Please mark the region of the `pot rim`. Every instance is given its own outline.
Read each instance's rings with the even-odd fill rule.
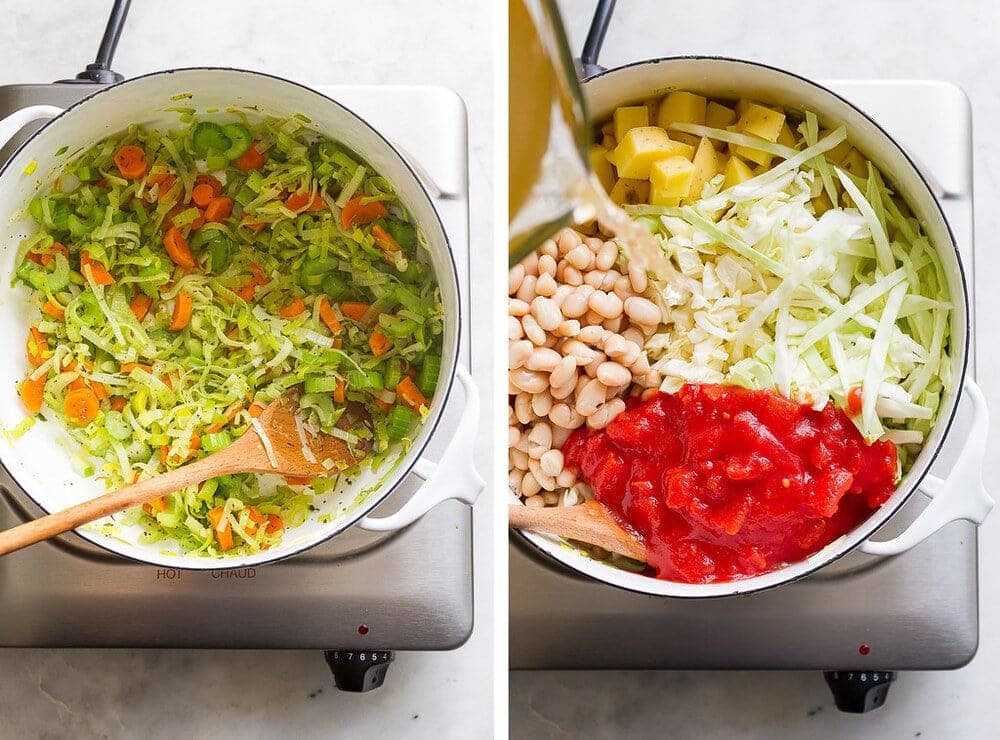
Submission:
[[[972,335],[970,298],[965,270],[954,234],[941,206],[926,178],[903,147],[874,119],[846,98],[812,79],[769,64],[720,55],[699,55],[695,54],[658,57],[634,62],[604,70],[580,81],[586,98],[586,84],[618,72],[643,66],[680,61],[718,62],[749,66],[795,79],[815,89],[818,94],[832,97],[861,116],[896,149],[919,179],[945,228],[954,255],[964,299],[963,327],[965,336],[949,413],[934,422],[943,429],[938,443],[928,456],[925,465],[912,480],[902,479],[896,491],[905,483],[908,489],[893,506],[883,505],[859,526],[831,543],[826,548],[840,541],[857,540],[849,547],[841,544],[835,552],[793,576],[771,583],[745,588],[741,586],[793,567],[810,563],[817,553],[795,563],[789,563],[778,569],[746,579],[702,584],[681,583],[633,573],[604,564],[599,565],[608,571],[609,578],[584,570],[584,563],[598,563],[584,556],[574,548],[565,558],[543,543],[552,544],[552,540],[536,533],[512,530],[542,558],[556,563],[578,575],[633,593],[686,600],[717,599],[760,593],[804,579],[853,552],[891,519],[911,498],[940,454],[956,416],[968,370],[969,350]],[[642,588],[628,576],[638,576],[654,584],[675,584],[687,590],[703,587],[719,593],[694,593],[672,594]],[[613,582],[611,578],[628,580],[628,584]]]
[[[189,72],[221,72],[253,76],[293,86],[319,98],[356,120],[373,134],[392,154],[410,175],[429,206],[444,240],[443,244],[455,287],[456,307],[453,357],[435,417],[426,428],[427,432],[421,444],[410,449],[398,467],[391,475],[395,480],[382,486],[346,517],[337,520],[323,536],[282,553],[278,547],[274,549],[275,556],[262,560],[252,560],[254,556],[235,558],[205,558],[205,564],[183,564],[172,562],[157,562],[118,551],[99,541],[100,534],[78,528],[70,531],[99,548],[116,556],[144,564],[190,571],[225,570],[266,565],[290,558],[319,545],[349,529],[388,498],[409,475],[437,430],[454,386],[456,368],[459,364],[463,321],[461,288],[451,242],[434,201],[419,176],[397,147],[364,118],[339,102],[313,88],[278,75],[233,67],[209,65],[173,68],[146,73],[110,85],[102,86],[65,108],[63,112],[47,121],[16,148],[0,168],[0,178],[4,177],[15,159],[28,145],[71,111],[114,89],[151,78]],[[0,454],[0,467],[10,480],[42,511],[50,513],[16,478]],[[140,547],[129,542],[131,548]]]

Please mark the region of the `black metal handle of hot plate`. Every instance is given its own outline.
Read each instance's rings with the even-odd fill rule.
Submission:
[[[841,711],[849,713],[865,713],[881,706],[885,703],[890,685],[895,679],[895,671],[874,671],[868,670],[846,671],[824,671],[824,676],[833,694],[836,706]]]
[[[81,72],[74,78],[56,81],[60,83],[81,84],[112,84],[122,81],[125,77],[111,69],[111,64],[123,27],[130,5],[131,0],[115,0],[94,62],[87,65],[85,70]]]
[[[394,651],[382,650],[364,650],[351,649],[347,650],[328,650],[323,653],[334,678],[335,685],[342,691],[361,693],[373,690],[382,686],[390,663],[394,660]]]

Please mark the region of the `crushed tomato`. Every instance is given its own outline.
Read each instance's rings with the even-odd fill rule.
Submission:
[[[897,472],[896,446],[885,440],[868,445],[844,412],[830,404],[819,412],[774,393],[732,386],[688,384],[675,394],[658,393],[645,401],[632,398],[627,409],[601,431],[578,428],[563,446],[567,466],[580,470],[581,478],[593,487],[597,499],[642,537],[648,550],[648,564],[658,578],[691,583],[706,583],[751,577],[803,559],[859,525],[893,493]]]

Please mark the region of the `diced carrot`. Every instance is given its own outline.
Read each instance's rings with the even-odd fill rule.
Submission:
[[[268,524],[265,530],[267,534],[274,534],[284,530],[284,525],[282,519],[276,514],[268,514]]]
[[[257,261],[250,261],[249,267],[253,276],[252,281],[253,285],[266,285],[270,282],[270,278],[266,274],[262,266]]]
[[[325,201],[319,193],[310,196],[309,191],[302,191],[291,194],[286,200],[284,204],[289,210],[298,211],[305,209],[307,211],[319,211],[324,210],[328,207]]]
[[[164,238],[164,246],[172,261],[179,266],[189,268],[193,268],[197,264],[191,252],[187,242],[179,228],[175,226],[169,229]]]
[[[247,505],[247,510],[250,520],[258,524],[261,524],[267,521],[267,517],[254,505]]]
[[[233,161],[233,164],[244,173],[261,168],[265,162],[265,158],[257,149],[258,142],[254,142],[242,155]]]
[[[266,222],[253,221],[249,216],[245,214],[241,223],[241,225],[257,233],[259,233],[265,229],[269,224]]]
[[[112,410],[120,412],[123,411],[128,404],[128,400],[124,397],[120,396],[115,396],[110,399],[110,403]]]
[[[130,302],[130,308],[136,319],[141,322],[147,315],[153,303],[153,299],[147,295],[140,292],[133,297]]]
[[[342,331],[343,327],[326,296],[321,296],[317,299],[319,303],[318,311],[320,318],[332,333],[336,334]]]
[[[290,303],[280,309],[279,314],[282,318],[292,319],[300,315],[307,309],[301,297],[296,296]]]
[[[89,268],[90,276],[94,283],[98,285],[105,286],[113,284],[115,280],[104,266],[99,262],[93,259],[87,251],[83,251],[80,256],[81,268],[81,272],[86,276],[86,272]]]
[[[855,386],[850,389],[847,395],[847,411],[850,416],[857,416],[862,410],[863,403],[862,386]]]
[[[152,374],[152,366],[146,364],[142,364],[134,362],[129,362],[121,364],[121,372],[125,373],[129,373],[136,369],[139,369],[147,373]]]
[[[190,227],[192,231],[196,231],[200,229],[206,223],[206,219],[203,213],[198,216],[191,222]]]
[[[201,436],[194,432],[191,436],[189,444],[189,449],[192,451],[196,451],[201,449]]]
[[[44,334],[36,327],[31,327],[29,331],[29,336],[26,345],[28,359],[31,364],[36,367],[41,365],[52,356],[53,352],[49,348]]]
[[[253,402],[250,406],[248,410],[249,415],[253,418],[257,418],[262,414],[264,410],[264,406],[257,402]]]
[[[145,160],[145,153],[140,147],[132,145],[122,146],[115,154],[114,159],[115,163],[119,171],[124,178],[130,180],[140,179],[145,173],[147,169],[147,164]]]
[[[342,349],[343,345],[343,337],[338,336],[333,339],[333,348],[338,349]]]
[[[363,202],[365,196],[356,196],[347,202],[341,212],[341,225],[345,229],[369,223],[379,218],[388,216],[388,212],[383,203],[379,201]]]
[[[109,394],[106,388],[103,384],[96,381],[90,381],[89,385],[100,402],[109,398]]]
[[[165,196],[175,184],[176,178],[173,174],[167,173],[157,173],[147,177],[147,182],[150,186],[159,185],[156,198],[158,202],[163,200]]]
[[[337,403],[344,403],[346,399],[346,381],[343,379],[338,379],[333,394],[333,400]]]
[[[341,304],[341,310],[344,315],[355,321],[361,321],[371,307],[370,304],[358,302],[345,302]]]
[[[369,346],[376,357],[380,357],[392,348],[392,341],[383,333],[377,330],[370,335],[368,342]]]
[[[198,207],[203,208],[207,207],[216,196],[214,190],[210,184],[203,182],[196,185],[192,191],[192,200]]]
[[[212,531],[221,549],[226,550],[231,549],[234,545],[231,527],[228,518],[224,517],[224,507],[217,507],[208,512],[208,518],[212,525]]]
[[[213,197],[221,195],[223,192],[224,188],[221,182],[215,176],[205,173],[207,174],[199,174],[195,180],[195,186],[196,188],[201,185],[207,185],[211,188]]]
[[[230,215],[232,211],[233,203],[232,199],[225,196],[220,196],[215,198],[205,207],[204,215],[206,222],[220,223],[224,222]]]
[[[62,320],[64,317],[64,310],[62,307],[50,300],[46,300],[42,307],[42,312],[54,318]]]
[[[285,476],[285,481],[290,485],[298,485],[302,486],[307,485],[312,482],[312,478],[308,476],[301,477],[293,476]]]
[[[76,361],[72,357],[68,356],[64,356],[61,361],[61,370],[65,372],[71,372],[76,369]]]
[[[70,390],[77,390],[89,388],[86,382],[82,377],[77,377],[69,383],[68,388]]]
[[[162,496],[151,500],[142,505],[144,510],[152,516],[155,512],[163,512],[167,510],[168,506],[165,497]]]
[[[380,225],[377,224],[372,227],[372,234],[384,250],[388,252],[397,252],[401,251],[401,247],[391,235]]]
[[[394,405],[390,402],[384,401],[376,397],[374,400],[375,405],[382,411],[388,411]]]
[[[162,464],[166,464],[169,454],[170,447],[167,445],[162,445],[160,448],[160,460]]]
[[[35,380],[28,378],[23,381],[18,388],[18,392],[21,399],[29,413],[36,414],[40,412],[43,402],[43,395],[46,379],[44,376]]]
[[[171,331],[179,331],[185,328],[190,322],[193,310],[193,300],[191,294],[185,291],[181,290],[177,295],[175,300],[172,320],[168,328]]]
[[[174,386],[173,378],[169,375],[163,375],[160,379],[168,388],[172,390]]]
[[[90,423],[96,418],[100,409],[99,400],[92,390],[87,387],[70,390],[66,395],[64,401],[64,412],[68,420],[75,424],[82,426]]]
[[[404,377],[396,387],[397,398],[413,410],[418,412],[421,407],[428,406],[428,401],[410,377]]]
[[[255,292],[255,285],[252,281],[239,288],[232,291],[247,303],[253,300]]]
[[[62,244],[58,242],[54,242],[50,248],[53,251],[41,253],[30,252],[25,256],[29,259],[39,265],[47,266],[55,260],[55,253],[60,253],[64,256],[68,257],[68,249]]]

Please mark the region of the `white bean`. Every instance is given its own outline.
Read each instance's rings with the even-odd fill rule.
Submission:
[[[539,256],[539,272],[541,272],[541,257],[545,256],[554,257],[558,256],[558,251],[556,243],[552,239],[548,239],[538,248]]]
[[[607,332],[600,324],[582,327],[577,335],[577,339],[590,345],[594,346],[598,346],[602,343]]]
[[[599,288],[607,292],[612,292],[620,275],[615,270],[611,270],[606,273],[602,282]]]
[[[580,331],[580,324],[578,320],[574,319],[566,319],[556,328],[555,333],[558,336],[571,338],[576,336]]]
[[[639,296],[634,296],[627,299],[624,303],[624,311],[633,322],[644,325],[656,325],[660,322],[661,316],[660,309],[651,301]]]
[[[566,254],[567,261],[576,268],[581,271],[586,271],[592,268],[594,260],[594,256],[590,249],[586,246],[581,244]]]
[[[644,337],[642,332],[637,327],[630,327],[620,333],[624,339],[635,343],[640,346],[644,344]]]
[[[550,275],[546,273],[542,273],[538,278],[535,286],[536,294],[540,296],[550,297],[557,291],[557,284],[554,278]]]
[[[575,392],[576,379],[575,370],[575,362],[574,365],[574,376],[567,382],[558,386],[553,385],[550,391],[554,399],[561,400],[565,399]]]
[[[538,270],[539,254],[536,252],[531,252],[520,264],[525,268],[525,275],[532,275],[537,276]]]
[[[616,279],[613,288],[614,294],[624,301],[635,294],[627,277],[620,277]]]
[[[532,505],[530,502],[533,498],[541,499],[541,497],[536,495],[541,490],[541,486],[537,481],[532,473],[528,472],[523,475],[521,486],[521,494],[529,498],[525,504]],[[544,505],[543,500],[537,505]]]
[[[519,340],[509,344],[508,351],[509,369],[516,369],[522,366],[532,354],[534,350],[533,344],[528,340]],[[540,369],[538,368],[529,368],[532,369]]]
[[[571,469],[563,468],[561,472],[557,475],[556,480],[558,485],[563,488],[568,488],[572,486],[576,483],[576,473]]]
[[[508,316],[508,339],[512,341],[520,340],[523,336],[523,329],[520,321],[515,316]]]
[[[608,270],[612,268],[618,256],[618,251],[616,245],[612,242],[605,242],[600,247],[597,252],[595,263],[596,268],[600,270]]]
[[[525,499],[525,505],[531,507],[536,507],[541,508],[545,506],[545,501],[543,496],[539,495],[531,495]],[[522,493],[524,490],[523,485],[522,487]],[[540,490],[540,485],[537,489]]]
[[[563,358],[560,353],[552,349],[539,347],[532,350],[530,354],[526,359],[524,365],[530,370],[539,371],[550,373],[555,369]]]
[[[551,448],[552,440],[552,433],[550,425],[545,422],[537,422],[528,434],[528,453],[529,457],[537,460],[543,454]]]
[[[570,290],[572,291],[563,301],[561,308],[563,315],[569,318],[577,318],[584,315],[588,309],[588,300],[593,291],[592,286],[580,286]]]
[[[515,469],[510,469],[508,476],[508,483],[510,490],[516,493],[521,493],[521,485],[524,473],[522,471]]]
[[[520,300],[529,303],[535,298],[535,285],[538,279],[533,275],[526,275],[521,284],[517,292],[516,297]]]
[[[613,398],[600,405],[595,411],[587,420],[587,426],[592,429],[603,429],[619,414],[625,410],[626,406],[625,402],[619,398]]]
[[[547,274],[553,277],[556,275],[557,261],[551,254],[544,254],[538,258],[538,268],[539,278],[543,274]]]
[[[538,394],[533,394],[531,398],[531,408],[536,417],[543,418],[547,416],[553,404],[553,398],[549,390]]]
[[[553,491],[556,486],[555,477],[547,474],[542,470],[538,460],[532,459],[529,462],[529,470],[535,479],[545,491]]]
[[[520,440],[521,434],[521,430],[517,427],[511,425],[508,429],[508,447],[510,448],[515,447]]]
[[[565,429],[573,429],[577,428],[583,424],[585,420],[583,416],[578,413],[569,405],[565,403],[558,403],[553,406],[549,414],[549,419],[556,425]]]
[[[603,283],[607,273],[604,271],[594,270],[587,273],[584,277],[584,283],[595,289],[600,289]]]
[[[545,331],[553,331],[563,319],[563,317],[558,305],[548,297],[538,296],[531,303],[531,312],[537,321],[539,326]]]
[[[613,332],[619,332],[624,322],[624,317],[620,315],[613,318],[609,318],[602,322],[602,326],[607,330]]]
[[[529,314],[522,317],[521,321],[524,333],[531,342],[538,346],[544,345],[546,340],[546,334],[532,315]]]
[[[547,388],[549,384],[547,375],[536,371],[528,370],[524,368],[519,368],[509,372],[510,381],[514,386],[527,393],[536,393],[541,392]]]
[[[618,386],[627,383],[631,380],[632,375],[627,368],[615,362],[602,362],[597,369],[596,376],[599,380],[607,386]]]
[[[530,309],[530,305],[528,302],[515,298],[510,298],[508,304],[508,312],[510,316],[521,317],[529,313]]]
[[[559,494],[553,491],[547,491],[542,494],[543,499],[545,506],[555,506],[558,504],[560,496]]]
[[[533,411],[531,405],[531,394],[521,392],[515,397],[514,408],[516,418],[519,423],[525,425],[529,424],[534,418]]]
[[[514,295],[518,290],[525,276],[525,268],[521,263],[510,268],[508,275],[508,295]]]
[[[581,243],[581,237],[577,232],[569,228],[562,228],[556,236],[556,240],[560,254],[566,254]]]
[[[561,308],[566,298],[573,293],[575,289],[571,286],[565,285],[559,285],[551,296],[552,300]]]
[[[553,449],[561,449],[571,433],[571,430],[555,425],[554,425],[552,430],[553,434],[553,438],[552,445]]]
[[[595,291],[588,300],[588,307],[604,319],[611,319],[621,315],[623,308],[623,301],[615,294],[602,291]]]
[[[580,271],[571,265],[567,264],[563,272],[563,282],[569,285],[578,286],[583,284],[583,276]]]
[[[576,360],[574,356],[569,355],[562,358],[556,368],[552,371],[549,379],[550,383],[553,387],[559,387],[564,385],[575,377],[576,373]]]
[[[640,353],[636,361],[628,366],[629,369],[632,374],[637,377],[646,375],[650,371],[650,367],[648,359],[644,353]]]
[[[521,450],[515,448],[510,450],[509,451],[509,460],[514,464],[515,468],[524,471],[528,470],[528,458],[527,453]]]
[[[589,308],[584,316],[583,320],[586,324],[597,325],[601,324],[606,318]]]
[[[628,274],[631,286],[636,293],[641,294],[645,292],[648,282],[646,272],[635,263],[630,263],[628,267]]]
[[[607,396],[607,388],[598,379],[592,379],[587,382],[582,391],[577,394],[575,409],[577,413],[584,417],[588,417],[595,413],[598,407],[603,404]]]
[[[592,362],[597,357],[597,353],[586,345],[576,339],[572,339],[565,342],[561,347],[564,356],[573,356],[576,360],[577,365],[584,366]]]
[[[627,350],[629,342],[620,335],[612,333],[608,333],[605,337],[603,345],[603,350],[609,357],[616,358],[623,356]]]

